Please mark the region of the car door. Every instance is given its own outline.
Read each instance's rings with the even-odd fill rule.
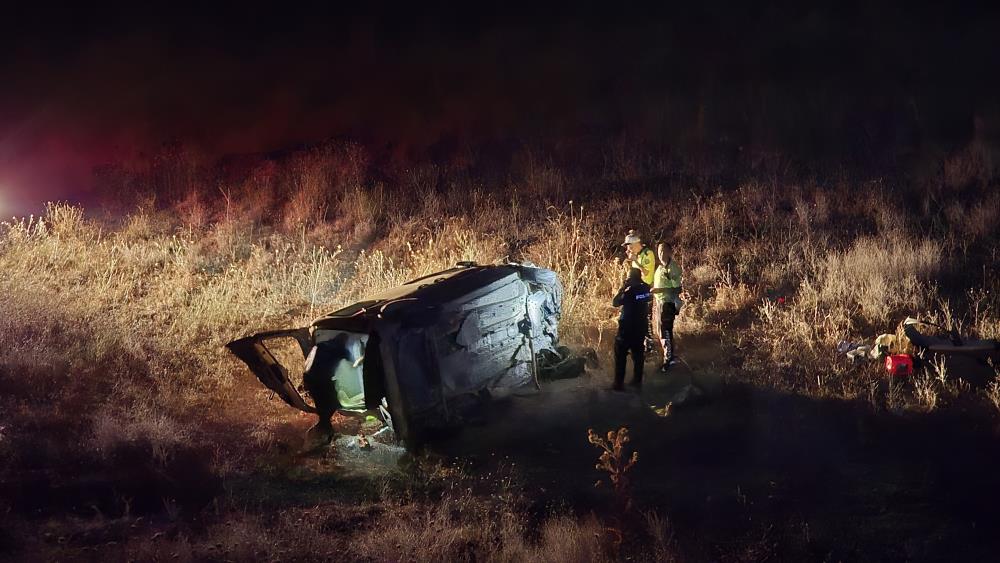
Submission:
[[[263,332],[230,342],[226,346],[233,354],[243,361],[263,384],[274,392],[289,405],[308,413],[316,413],[315,407],[306,402],[297,390],[290,379],[288,369],[278,361],[265,344],[270,340],[290,337],[295,339],[302,351],[304,358],[314,346],[309,328],[293,329]]]

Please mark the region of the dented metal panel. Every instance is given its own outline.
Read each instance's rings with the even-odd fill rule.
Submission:
[[[306,373],[307,386],[321,393],[324,385],[335,385],[337,377],[353,377],[363,371],[366,406],[385,402],[398,434],[412,446],[422,428],[459,421],[470,397],[482,398],[496,391],[530,386],[537,378],[535,357],[544,351],[558,356],[558,322],[561,311],[562,287],[553,271],[526,265],[479,266],[466,264],[409,282],[316,320],[308,330],[314,341],[303,346],[303,353],[330,353],[331,346],[313,348],[328,331],[345,331],[372,336],[361,358],[351,354],[316,363],[324,373]],[[262,335],[254,335],[230,345],[270,389],[295,389],[276,380],[288,374],[285,368],[262,371],[255,363],[269,365]],[[304,410],[314,410],[306,401],[283,397],[290,404]],[[322,422],[327,407],[319,411]]]

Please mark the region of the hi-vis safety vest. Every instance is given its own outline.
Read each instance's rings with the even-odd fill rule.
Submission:
[[[648,285],[653,286],[656,259],[653,250],[647,246],[643,246],[636,257],[631,263],[632,267],[640,269],[642,273],[642,280]]]
[[[670,260],[669,264],[662,263],[658,265],[654,274],[654,282],[653,287],[656,289],[664,289],[667,291],[655,293],[657,301],[676,301],[679,297],[681,285],[681,268],[674,260]]]

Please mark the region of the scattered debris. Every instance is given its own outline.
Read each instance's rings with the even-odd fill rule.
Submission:
[[[913,358],[907,354],[894,354],[885,356],[885,360],[884,365],[886,370],[891,376],[900,377],[905,377],[913,375]]]
[[[872,346],[864,345],[856,343],[852,343],[847,341],[841,341],[837,347],[838,353],[844,354],[855,364],[860,363],[868,359],[872,350]]]
[[[868,360],[882,361],[886,372],[894,377],[912,376],[916,370],[930,362],[943,363],[946,357],[963,365],[959,377],[976,385],[982,385],[995,377],[996,373],[989,369],[988,362],[1000,360],[1000,342],[995,340],[963,338],[955,328],[947,329],[936,324],[908,317],[898,326],[895,334],[886,333],[875,337],[872,347],[847,341],[838,342],[837,352],[843,354],[855,364]],[[944,335],[935,334],[935,328]],[[927,327],[921,330],[919,326]]]
[[[548,350],[540,350],[538,356],[538,375],[540,380],[554,380],[575,378],[582,374],[590,360],[588,352],[593,352],[593,357],[597,354],[591,349],[587,349],[581,354],[575,354],[568,347],[560,346],[555,352]]]
[[[366,449],[370,450],[372,446],[370,441],[363,433],[357,436],[352,444],[359,449]]]
[[[955,328],[947,329],[936,324],[909,317],[903,321],[903,331],[908,341],[921,351],[947,355],[952,354],[960,354],[983,358],[997,358],[1000,353],[1000,341],[983,339],[970,339],[961,337]],[[939,329],[947,334],[947,337],[925,334],[916,329],[920,325]]]
[[[659,416],[664,417],[669,416],[672,412],[674,408],[689,405],[704,397],[705,393],[702,389],[692,383],[685,385],[680,389],[667,401],[663,407],[658,407],[655,405],[651,405],[653,412]]]
[[[391,426],[386,426],[375,433],[370,437],[374,440],[380,443],[389,445],[397,443],[397,439]]]
[[[848,358],[849,358],[855,363],[859,363],[864,360],[868,358],[871,354],[872,350],[871,346],[864,345],[857,348],[847,353]]]
[[[665,406],[661,407],[657,407],[653,406],[652,408],[655,414],[662,417],[666,417],[670,415],[672,411],[673,403],[669,401]]]
[[[360,436],[342,436],[333,441],[324,459],[331,460],[339,473],[346,476],[355,474],[369,476],[380,474],[388,474],[399,471],[401,461],[407,454],[406,449],[398,445],[382,443],[369,436],[365,436],[363,441],[359,440]],[[328,465],[325,470],[330,470]]]

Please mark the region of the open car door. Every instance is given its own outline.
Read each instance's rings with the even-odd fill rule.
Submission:
[[[1000,352],[1000,342],[995,340],[973,339],[963,339],[954,328],[949,330],[936,324],[908,317],[903,321],[905,335],[917,348],[924,349],[929,352],[941,354],[961,354],[985,358]],[[948,338],[928,335],[919,331],[917,326],[922,324],[941,329],[949,334]]]
[[[316,413],[316,408],[307,403],[292,384],[288,371],[265,346],[266,341],[278,338],[292,337],[296,340],[303,353],[303,357],[307,356],[312,347],[310,332],[308,328],[272,331],[260,333],[230,342],[226,346],[232,353],[245,363],[264,385],[276,393],[289,405],[308,413]]]

